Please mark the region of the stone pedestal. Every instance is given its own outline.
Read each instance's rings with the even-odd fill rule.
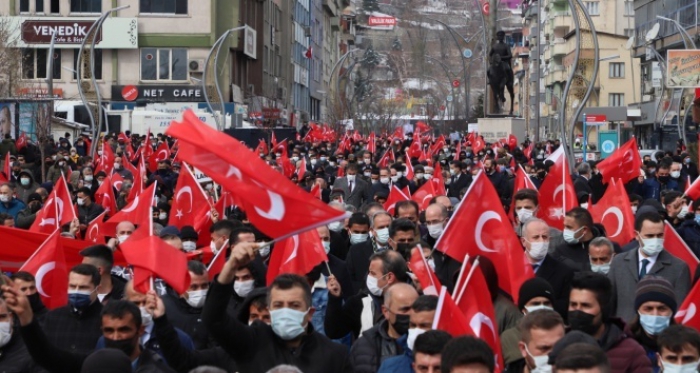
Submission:
[[[486,142],[492,143],[496,142],[500,139],[507,139],[510,134],[516,135],[519,143],[523,142],[526,137],[526,119],[509,117],[507,118],[479,118],[477,123],[478,127],[478,133],[483,136]]]

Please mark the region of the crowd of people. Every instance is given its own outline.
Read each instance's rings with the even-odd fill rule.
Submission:
[[[239,206],[227,205],[221,214],[212,208],[208,242],[201,243],[202,232],[191,226],[175,227],[171,206],[178,193],[178,178],[190,166],[178,160],[175,140],[164,135],[112,134],[96,139],[98,152],[90,156],[90,137],[48,139],[42,149],[30,141],[19,148],[8,134],[0,145],[6,181],[0,187],[0,240],[14,230],[29,230],[62,177],[75,204],[76,220],[60,227],[62,237],[83,241],[93,220],[106,218],[95,193],[117,173],[123,182],[114,188],[118,212],[128,205],[132,188],[157,184],[152,215],[153,234],[188,255],[189,288],[180,294],[166,281],[157,280],[147,291],[135,285],[133,273],[115,261],[118,250],[138,228],[131,220],[120,221],[102,244],[88,244],[80,253],[83,262],[68,269],[68,304],[47,310],[40,274],[20,270],[3,277],[0,304],[0,372],[350,372],[537,373],[586,371],[592,373],[689,373],[698,371],[700,360],[700,332],[677,321],[678,311],[700,276],[685,262],[664,249],[664,226],[669,223],[696,256],[700,257],[700,200],[690,201],[683,191],[698,175],[698,167],[681,148],[644,157],[638,177],[624,184],[634,217],[634,239],[624,245],[612,242],[600,221],[595,221],[587,208],[601,199],[608,187],[593,161],[577,163],[571,176],[580,207],[565,210],[563,231],[538,218],[540,199],[538,191],[553,164],[547,157],[565,144],[552,140],[536,143],[509,138],[489,144],[475,134],[454,133],[436,138],[423,132],[361,136],[349,134],[334,141],[309,136],[306,126],[296,139],[268,142],[254,150],[266,163],[333,208],[349,213],[349,218],[315,228],[329,260],[305,274],[284,273],[266,282],[269,260],[275,248]],[[434,248],[479,172],[489,179],[511,221],[534,276],[523,283],[515,295],[500,289],[497,265],[482,256],[479,263],[494,311],[500,351],[483,339],[435,329],[440,297],[427,293],[409,267],[412,249],[420,246],[426,263],[449,292],[453,292],[461,263]],[[445,193],[420,204],[410,199],[386,206],[393,187],[411,195],[435,178],[441,178]],[[139,165],[138,155],[151,154],[166,145],[172,156],[158,160],[140,176],[129,170]],[[226,191],[208,179],[201,190],[214,201]],[[521,166],[533,187],[518,187],[514,175]],[[227,259],[213,277],[212,261],[220,251]],[[109,168],[100,163],[106,146],[115,155]]]

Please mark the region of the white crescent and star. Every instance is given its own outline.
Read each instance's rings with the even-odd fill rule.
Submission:
[[[605,211],[603,215],[602,216],[601,221],[603,221],[608,214],[613,214],[616,216],[618,223],[616,232],[613,234],[609,236],[612,237],[617,237],[621,232],[623,228],[623,221],[624,221],[622,212],[619,208],[615,206],[612,206],[605,210]]]
[[[139,202],[139,196],[136,196],[134,200],[131,205],[121,210],[123,212],[130,213],[128,212],[133,212],[136,208]]]
[[[487,316],[481,312],[477,312],[471,319],[469,322],[471,328],[478,337],[483,339],[481,332],[482,325],[486,325],[490,329],[493,336],[497,335],[496,334],[495,328],[492,320]]]
[[[485,246],[482,237],[484,225],[490,220],[496,220],[501,222],[501,218],[496,212],[489,210],[481,214],[477,222],[475,232],[475,237],[477,246],[481,251],[486,252],[497,252],[497,250],[494,250]]]
[[[161,149],[157,154],[156,160],[161,161],[167,160],[168,156],[168,154],[167,150],[163,149]],[[164,153],[164,157],[161,158],[161,153]]]
[[[294,247],[292,252],[282,265],[284,265],[292,261],[297,256],[299,245],[299,239],[298,235],[296,235],[292,237],[292,238],[294,245]]]
[[[40,266],[36,273],[36,286],[37,290],[42,296],[47,297],[51,296],[46,294],[43,288],[43,279],[47,273],[54,269],[55,269],[56,263],[55,261],[44,263],[44,264]]]
[[[91,227],[89,231],[87,233],[88,238],[95,242],[97,241],[97,237],[99,234],[99,226],[100,225],[96,224],[95,225]],[[96,232],[93,236],[93,231],[95,231],[96,229]]]
[[[687,309],[681,310],[679,310],[676,316],[679,317],[684,317],[680,324],[685,324],[694,318],[695,315],[697,311],[697,309],[696,305],[692,302],[691,302]]]
[[[118,180],[113,183],[113,187],[118,190],[120,190],[123,183],[123,181],[119,180]]]
[[[270,207],[268,211],[263,210],[256,206],[255,209],[258,215],[266,219],[280,221],[284,218],[285,214],[286,207],[283,199],[280,194],[267,190],[268,195],[270,200]]]
[[[178,204],[179,207],[180,205],[179,199],[182,194],[185,193],[189,195],[189,210],[186,212],[188,213],[192,212],[193,205],[192,207],[193,201],[192,190],[190,186],[184,186],[184,187],[180,189],[176,195],[175,199]],[[182,210],[178,210],[179,213]]]

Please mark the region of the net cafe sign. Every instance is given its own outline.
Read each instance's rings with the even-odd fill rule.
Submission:
[[[11,21],[16,23],[12,29],[21,47],[48,48],[51,42],[52,34],[56,35],[55,44],[56,48],[79,48],[87,36],[89,30],[96,20],[88,18],[56,18],[48,17],[36,18],[12,17]],[[95,48],[106,49],[134,49],[138,47],[138,23],[136,18],[120,18],[114,17],[106,19],[102,27],[97,33],[95,39]],[[103,35],[110,35],[105,39]]]

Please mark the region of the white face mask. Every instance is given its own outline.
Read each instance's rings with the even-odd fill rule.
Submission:
[[[355,244],[362,243],[366,241],[368,237],[368,234],[364,233],[357,234],[351,233],[350,236],[350,243],[354,245]]]
[[[371,172],[364,172],[363,174],[366,178],[370,178],[371,176]]]
[[[588,209],[589,204],[586,201],[585,203],[581,203],[580,207],[586,209]]]
[[[317,161],[317,159],[313,158],[315,159],[311,159],[310,162],[311,165],[316,165]]]
[[[235,281],[233,285],[234,290],[239,297],[245,298],[254,288],[254,280],[249,280],[245,281]]]
[[[391,176],[390,178],[393,183],[395,183],[399,180],[399,176],[397,175],[395,176]]]
[[[147,327],[153,323],[153,316],[149,313],[145,307],[139,307],[141,315],[142,321],[142,325]]]
[[[647,239],[642,239],[642,247],[640,248],[645,255],[649,256],[653,256],[659,254],[664,248],[663,246],[664,242],[664,238],[651,238]]]
[[[562,233],[562,235],[565,241],[569,244],[576,244],[580,242],[580,238],[578,238],[574,237],[585,227],[582,227],[575,231],[568,229],[564,229]]]
[[[535,242],[531,242],[524,240],[530,244],[530,249],[527,251],[531,258],[538,261],[543,259],[547,255],[548,249],[549,241]]]
[[[604,263],[606,264],[598,265],[592,264],[590,265],[591,267],[592,272],[605,274],[607,275],[610,269],[611,263]]]
[[[519,209],[521,210],[516,210],[516,214],[520,223],[522,224],[523,223],[528,219],[532,217],[534,213],[534,210],[527,209],[523,208]]]
[[[322,242],[324,249],[324,250],[327,255],[330,251],[330,241],[322,241]]]
[[[78,206],[83,206],[85,203],[85,199],[83,198],[78,198],[76,201]]]
[[[331,231],[338,232],[343,229],[343,222],[341,221],[337,221],[329,224],[328,226]]]
[[[183,250],[187,252],[191,252],[196,250],[196,242],[192,241],[184,241],[182,244]]]
[[[397,175],[395,175],[399,178],[403,177],[403,172],[397,172]]]
[[[261,257],[266,258],[270,253],[270,246],[265,246],[260,249],[258,253],[259,253]]]
[[[6,345],[10,342],[12,335],[12,327],[10,323],[11,322],[0,322],[0,347],[2,347]]]
[[[680,219],[684,219],[687,215],[689,211],[689,209],[688,205],[683,205],[680,212],[679,211],[678,218]]]
[[[204,290],[187,291],[188,297],[186,300],[189,305],[194,308],[202,308],[205,304],[207,289],[202,289]]]
[[[356,177],[356,175],[347,175],[346,177],[348,182],[354,182]]]
[[[638,207],[636,206],[631,206],[631,209],[634,215],[635,213],[636,215]]]
[[[681,172],[679,171],[671,171],[670,174],[671,178],[676,178],[676,179],[680,177]]]
[[[417,328],[410,328],[409,330],[408,328],[407,344],[409,349],[413,351],[413,350],[417,337],[426,332],[425,331],[425,330]]]
[[[216,255],[218,252],[218,248],[216,247],[216,243],[212,240],[210,243],[210,248],[213,254]]]
[[[129,235],[119,235],[118,234],[117,239],[120,244],[125,242],[129,237]]]
[[[384,227],[386,228],[379,229],[375,231],[375,236],[374,234],[375,239],[379,244],[386,245],[388,241],[389,237],[389,231],[388,227]]]
[[[426,174],[422,173],[417,173],[415,176],[415,177],[417,180],[424,179],[424,175]]]
[[[700,361],[680,365],[668,363],[661,360],[663,373],[697,373],[698,369],[698,365]]]
[[[116,170],[120,169],[121,165],[121,164],[118,163],[114,163],[114,169]]]
[[[386,177],[380,177],[379,181],[380,181],[381,184],[389,184],[390,178]]]
[[[166,213],[160,213],[159,216],[159,220],[166,220],[168,216],[168,214]]]
[[[383,288],[378,287],[378,279],[370,275],[369,274],[366,281],[366,285],[370,293],[378,297],[383,295]]]
[[[532,358],[535,364],[534,369],[530,369],[531,373],[552,373],[552,366],[548,364],[549,356],[548,354],[543,355],[539,356],[533,356],[528,349],[526,345],[525,348],[528,355]]]
[[[6,203],[10,201],[11,199],[11,197],[6,195],[0,195],[0,202],[2,202]]]
[[[542,304],[534,306],[525,306],[524,308],[526,309],[527,313],[531,313],[535,311],[544,309],[545,310],[553,310],[553,308]]]
[[[439,238],[442,233],[443,233],[444,227],[442,223],[437,223],[439,224],[427,225],[428,232],[430,236],[434,239],[435,239]]]

